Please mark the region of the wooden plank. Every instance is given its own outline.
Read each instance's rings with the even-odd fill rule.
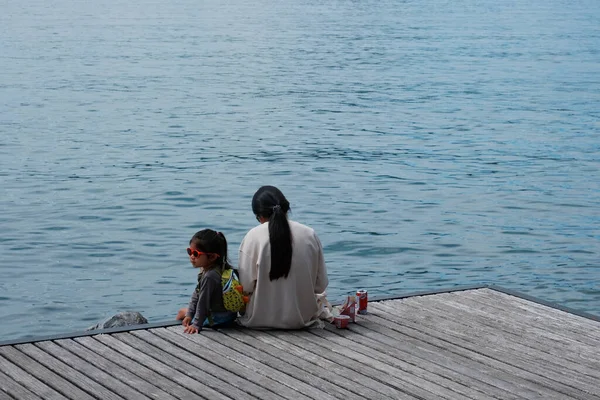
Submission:
[[[369,362],[368,358],[359,355],[358,357],[354,356],[351,348],[347,348],[327,342],[307,331],[275,331],[272,334],[279,338],[292,344],[300,343],[305,349],[310,349],[321,354],[328,359],[339,364],[348,366],[358,373],[356,384],[361,385],[367,384],[365,377],[377,381],[381,387],[386,387],[395,393],[395,398],[431,398],[435,395],[430,391],[416,385],[390,366],[375,362]],[[442,396],[437,398],[446,398]]]
[[[504,400],[523,398],[516,393],[522,393],[513,382],[513,376],[490,368],[483,364],[466,357],[451,352],[444,346],[436,346],[420,339],[419,333],[413,336],[393,330],[379,323],[372,323],[361,316],[361,322],[349,325],[349,330],[357,333],[370,340],[376,341],[389,348],[399,351],[397,357],[421,366],[433,372],[447,377],[468,387],[481,391],[489,396]],[[544,395],[532,391],[527,393],[530,400],[537,399],[547,399]],[[338,334],[343,334],[343,330]]]
[[[78,344],[85,347],[96,354],[111,361],[131,373],[152,384],[179,399],[189,399],[198,396],[180,384],[158,373],[151,369],[146,367],[143,363],[128,357],[109,347],[97,340],[91,337],[80,337],[73,340]],[[63,345],[65,344],[62,340],[59,344]]]
[[[399,363],[391,357],[383,355],[375,355],[373,351],[371,355],[365,355],[368,351],[355,340],[349,340],[345,338],[338,339],[336,334],[327,331],[309,330],[310,335],[304,332],[296,334],[302,334],[307,340],[325,347],[330,347],[331,350],[341,355],[362,367],[363,371],[367,365],[380,375],[378,379],[390,383],[395,383],[403,388],[411,394],[417,397],[429,398],[433,397],[438,398],[455,399],[458,393],[443,386],[439,386],[439,379],[435,381],[431,380],[431,374],[426,377],[422,375],[427,372],[419,368],[416,368],[405,363]],[[357,347],[363,351],[356,351]],[[401,364],[402,368],[398,368]]]
[[[256,384],[250,379],[245,379],[237,374],[237,371],[232,369],[232,364],[230,359],[221,355],[214,350],[214,344],[201,348],[186,338],[192,335],[182,333],[182,327],[174,327],[183,334],[179,335],[164,329],[154,329],[150,331],[142,331],[136,332],[135,336],[143,340],[156,346],[160,346],[163,350],[187,363],[202,369],[205,373],[209,373],[222,380],[219,385],[227,384],[231,386],[232,394],[238,398],[242,397],[246,398],[250,396],[255,397],[266,396],[271,397],[275,394]]]
[[[192,335],[185,334],[180,327],[175,327],[162,330],[153,330],[152,333],[172,343],[178,343],[182,345],[195,355],[215,364],[226,371],[228,380],[239,387],[240,389],[249,391],[255,396],[262,399],[276,399],[285,398],[293,400],[299,396],[298,392],[291,389],[278,381],[273,379],[269,376],[264,375],[251,368],[247,368],[236,361],[234,352],[229,352],[226,356],[214,351],[212,343],[199,346],[197,342],[191,339]],[[202,331],[201,335],[205,335],[206,331]]]
[[[276,357],[289,364],[294,365],[302,370],[304,374],[317,376],[360,396],[360,398],[377,399],[389,399],[391,398],[364,385],[357,385],[353,380],[346,376],[347,371],[352,371],[329,361],[312,352],[309,352],[301,348],[282,341],[263,332],[248,329],[246,330],[223,330],[223,333],[235,340],[242,342],[261,351]]]
[[[396,368],[420,376],[425,379],[440,386],[445,387],[460,395],[459,397],[467,399],[476,399],[499,398],[506,400],[511,397],[509,393],[497,391],[495,387],[488,388],[488,392],[481,390],[480,386],[485,386],[482,382],[471,379],[465,379],[465,376],[447,368],[438,366],[426,359],[414,356],[410,353],[402,351],[389,343],[377,341],[383,336],[373,331],[363,330],[369,334],[363,335],[359,333],[361,324],[372,325],[361,321],[361,323],[350,324],[350,329],[338,329],[332,326],[325,328],[337,336],[328,336],[331,341],[345,346],[348,340],[354,343],[352,347],[353,351],[359,352],[364,355],[392,365]],[[322,335],[322,333],[315,331],[310,331],[318,335]],[[401,340],[398,335],[394,343]],[[503,397],[498,397],[501,393]]]
[[[490,398],[483,393],[464,386],[449,379],[443,375],[431,373],[418,364],[411,363],[407,362],[405,358],[398,358],[399,353],[393,354],[393,349],[388,349],[384,346],[379,347],[376,342],[368,340],[368,338],[359,338],[355,332],[343,330],[341,334],[339,330],[334,328],[323,331],[311,330],[310,332],[326,340],[344,347],[350,348],[353,352],[362,354],[364,356],[391,366],[404,375],[408,376],[412,375],[415,383],[420,385],[424,382],[428,382],[428,384],[442,388],[447,389],[446,393],[452,398],[458,394],[463,398],[471,399]]]
[[[592,320],[587,318],[569,314],[563,311],[529,301],[500,292],[489,289],[465,292],[463,296],[495,309],[502,309],[505,313],[510,312],[519,314],[521,320],[549,330],[557,334],[561,334],[573,340],[580,341],[589,345],[600,346],[600,322]],[[569,318],[564,318],[566,314]]]
[[[103,384],[110,389],[119,394],[122,398],[135,400],[143,398],[155,398],[167,400],[173,400],[176,398],[161,390],[126,370],[69,339],[55,341],[54,343],[49,341],[37,343],[37,346],[96,381]]]
[[[312,372],[303,371],[294,364],[274,356],[268,352],[253,347],[241,341],[233,340],[228,336],[220,332],[208,331],[203,335],[214,341],[220,343],[227,349],[236,351],[237,353],[251,357],[265,366],[269,366],[281,373],[286,374],[308,385],[311,389],[315,391],[316,399],[327,398],[362,399],[362,397],[348,390],[342,386],[333,384]]]
[[[124,384],[88,362],[67,351],[51,341],[46,341],[33,344],[38,348],[70,368],[76,371],[76,374],[70,375],[70,370],[66,370],[62,369],[59,371],[67,379],[72,378],[79,381],[82,375],[86,378],[97,383],[111,392],[115,398],[122,398],[132,400],[137,398],[142,399],[148,399],[148,397]],[[104,397],[104,392],[99,394]],[[54,367],[53,370],[57,371]]]
[[[508,340],[495,329],[490,329],[468,322],[469,315],[458,314],[449,310],[438,310],[436,304],[430,302],[415,303],[410,299],[405,299],[402,305],[404,309],[401,314],[404,318],[403,323],[406,324],[412,320],[419,323],[421,329],[426,327],[442,335],[441,337],[453,342],[457,339],[462,347],[484,351],[487,356],[491,356],[498,360],[532,372],[538,368],[537,360],[532,360],[529,355],[510,348],[515,345]],[[550,378],[560,381],[558,373],[551,367],[544,370],[544,376],[550,375]],[[389,313],[399,315],[396,309],[387,305],[381,305],[388,308]],[[539,375],[542,371],[535,371]]]
[[[0,368],[0,399],[15,399],[32,400],[43,399],[31,391],[17,382],[7,375],[3,373]]]
[[[541,374],[540,366],[524,362],[516,355],[510,355],[500,351],[489,345],[495,342],[472,343],[470,335],[459,337],[447,334],[445,324],[438,320],[435,316],[428,314],[425,308],[415,308],[386,302],[370,304],[370,308],[380,314],[382,318],[399,325],[401,327],[409,327],[421,332],[427,337],[441,340],[454,345],[451,351],[461,354],[503,371],[509,372],[517,378],[524,378],[527,382],[525,388],[534,390],[551,398],[565,399],[564,395],[583,400],[592,398],[589,393],[563,383],[559,380],[553,379]]]
[[[165,328],[182,338],[194,341],[197,345],[209,347],[216,353],[226,357],[255,372],[282,384],[278,388],[279,393],[287,393],[295,398],[331,399],[330,396],[279,370],[263,363],[262,361],[253,358],[249,355],[236,352],[232,352],[230,348],[219,343],[209,336],[212,333],[221,334],[218,332],[211,332],[208,330],[198,335],[189,335],[183,334],[177,327]]]
[[[144,330],[113,335],[118,339],[141,351],[145,352],[149,354],[179,371],[193,377],[198,381],[210,388],[220,397],[235,399],[252,396],[228,384],[226,380],[221,378],[226,371],[214,365],[208,360],[204,360],[191,354],[183,348],[179,350],[168,342]]]
[[[588,375],[595,381],[600,379],[600,346],[594,346],[582,343],[564,335],[556,334],[548,329],[538,328],[534,322],[521,320],[522,313],[518,314],[510,311],[503,312],[499,309],[489,307],[468,298],[458,298],[454,296],[444,296],[443,301],[433,306],[429,304],[428,308],[434,307],[444,313],[450,310],[467,314],[469,318],[463,319],[464,323],[469,323],[495,331],[499,332],[507,339],[507,343],[515,345],[515,350],[542,360],[549,365],[554,365],[560,370],[566,368],[578,374]]]
[[[377,380],[363,374],[360,367],[353,364],[348,360],[336,355],[329,351],[316,347],[310,342],[306,340],[293,337],[289,332],[281,331],[260,331],[256,333],[266,336],[270,336],[284,347],[290,349],[296,347],[308,354],[313,354],[319,358],[315,361],[324,367],[329,367],[335,372],[346,377],[354,382],[354,386],[364,386],[378,393],[378,397],[382,396],[398,399],[415,399],[415,397],[406,394]]]
[[[433,330],[423,326],[410,326],[406,321],[389,312],[376,310],[377,306],[373,306],[368,315],[361,317],[378,323],[369,327],[381,332],[380,326],[386,327],[384,333],[388,331],[397,332],[415,340],[423,345],[433,345],[433,352],[437,347],[439,353],[455,358],[458,363],[474,370],[478,370],[484,373],[481,378],[487,375],[492,376],[497,379],[488,382],[519,397],[530,399],[551,399],[564,400],[564,395],[537,383],[537,376],[483,354],[476,348],[465,348],[459,340],[451,342],[436,330]]]
[[[367,319],[374,320],[392,330],[411,336],[440,348],[457,356],[466,358],[481,364],[481,368],[491,375],[499,378],[498,384],[507,381],[502,387],[506,390],[525,398],[536,398],[564,400],[568,396],[578,399],[591,399],[590,395],[568,387],[556,387],[556,382],[526,370],[505,362],[504,358],[510,358],[510,355],[496,350],[488,344],[474,345],[457,338],[450,337],[442,333],[443,327],[430,328],[420,323],[411,323],[407,308],[400,311],[404,315],[400,316],[394,313],[394,309],[385,308],[378,303],[373,305]],[[514,383],[514,386],[505,386],[510,382]]]
[[[501,300],[466,292],[465,293],[449,293],[445,296],[435,299],[438,302],[444,302],[445,298],[461,304],[469,304],[479,310],[489,310],[492,316],[515,325],[539,330],[540,334],[555,340],[580,343],[587,346],[600,346],[600,322],[594,321],[588,321],[596,324],[595,328],[588,326],[584,328],[578,327],[575,323],[562,320],[556,318],[558,310],[546,306],[544,314],[535,303],[529,301],[529,305],[521,304],[516,297],[500,293],[505,298]],[[583,320],[587,319],[583,317],[577,317]],[[598,336],[594,338],[594,333]]]
[[[447,319],[449,314],[460,315],[461,322],[474,324],[489,334],[499,332],[511,342],[523,343],[534,350],[538,350],[544,353],[552,353],[557,346],[561,349],[568,349],[568,353],[574,353],[580,350],[588,351],[591,346],[574,340],[570,337],[552,332],[538,327],[532,321],[526,323],[520,319],[521,314],[489,308],[476,301],[470,299],[457,297],[451,295],[418,305],[427,308],[427,312],[436,315],[443,315]],[[406,306],[416,306],[417,304],[407,301]],[[554,356],[561,356],[560,352]],[[575,362],[580,361],[575,358]]]
[[[543,351],[538,347],[546,345],[533,345],[537,338],[528,332],[522,332],[523,338],[519,338],[516,333],[511,336],[507,331],[501,329],[499,324],[489,324],[484,320],[475,318],[477,310],[454,303],[446,296],[442,296],[446,301],[442,303],[430,298],[424,300],[420,303],[415,303],[409,299],[403,305],[427,309],[427,313],[434,316],[436,326],[443,326],[444,333],[470,342],[478,346],[493,343],[496,352],[511,354],[511,359],[519,362],[529,370],[534,371],[544,364],[543,374],[549,378],[566,383],[573,387],[577,387],[593,394],[600,395],[600,388],[597,384],[598,379],[582,373],[586,368],[558,355],[547,354],[547,350]]]
[[[92,400],[93,397],[62,377],[38,362],[38,360],[30,357],[12,346],[2,346],[0,349],[0,355],[10,362],[13,364],[2,370],[7,374],[30,390],[39,395],[45,399],[62,399],[66,398],[80,400]],[[19,370],[13,366],[18,366],[27,373],[16,375],[12,373]],[[40,377],[38,379],[33,377]]]
[[[150,345],[143,345],[139,348],[133,347],[112,335],[99,335],[93,337],[102,343],[165,377],[181,385],[194,393],[197,397],[209,400],[228,398],[210,387],[196,379],[197,375],[202,373],[199,370],[190,368],[191,372],[178,370],[164,363]]]
[[[491,289],[476,289],[369,303],[370,314],[357,316],[357,322],[344,331],[329,325],[321,329],[293,331],[258,331],[242,329],[204,330],[198,335],[183,334],[181,326],[143,329],[130,333],[97,333],[93,336],[0,346],[0,399],[119,399],[134,400],[148,398],[169,400],[194,398],[217,399],[239,398],[273,400],[369,399],[526,400],[600,400],[600,322],[571,314]]]
[[[35,360],[73,384],[93,396],[97,396],[109,400],[121,400],[120,396],[106,387],[102,385],[70,366],[39,348],[33,344],[20,344],[15,347]]]
[[[587,330],[595,333],[594,337],[598,338],[597,326],[600,321],[585,317],[569,312],[530,300],[491,289],[485,288],[466,293],[471,293],[475,296],[479,296],[496,300],[500,303],[505,300],[509,300],[511,305],[520,305],[525,306],[524,310],[528,313],[539,313],[540,316],[562,322],[569,326],[580,328],[583,333]]]

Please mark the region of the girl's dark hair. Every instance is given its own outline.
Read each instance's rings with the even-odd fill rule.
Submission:
[[[228,260],[227,251],[227,242],[223,233],[215,231],[211,229],[204,229],[195,233],[194,235],[190,240],[190,246],[194,245],[197,250],[208,253],[213,253],[219,255],[219,259],[216,263],[224,270],[233,268]]]
[[[287,278],[291,267],[292,253],[292,239],[290,227],[287,218],[287,213],[290,209],[290,204],[280,190],[273,186],[262,186],[254,195],[252,201],[252,210],[257,217],[267,218],[269,221],[269,234],[271,253],[271,265],[269,275],[271,281],[276,280],[282,277]]]

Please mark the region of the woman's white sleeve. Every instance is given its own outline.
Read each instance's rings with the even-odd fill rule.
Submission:
[[[317,269],[317,278],[315,284],[315,294],[319,294],[324,293],[329,283],[328,280],[327,271],[323,252],[322,245],[317,235],[314,235],[318,248],[316,257]]]
[[[249,294],[253,292],[257,278],[257,266],[255,252],[251,243],[252,241],[245,237],[240,245],[238,261],[238,267],[240,282],[243,287],[244,292]]]

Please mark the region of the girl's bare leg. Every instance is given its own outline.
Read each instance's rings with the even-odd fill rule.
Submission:
[[[176,320],[183,320],[185,317],[187,313],[187,308],[181,308],[178,312],[176,318]]]

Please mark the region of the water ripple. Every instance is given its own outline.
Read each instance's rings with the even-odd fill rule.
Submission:
[[[7,4],[0,18],[3,35],[0,132],[1,237],[0,340],[24,336],[25,316],[42,324],[48,334],[84,328],[120,310],[137,310],[153,321],[170,320],[177,309],[186,304],[196,278],[184,251],[192,233],[207,226],[227,233],[231,262],[237,263],[237,246],[255,222],[250,205],[252,193],[262,184],[280,185],[292,203],[292,218],[315,227],[323,243],[331,281],[328,292],[333,301],[364,286],[373,297],[489,282],[600,315],[600,278],[598,270],[600,208],[599,153],[600,53],[597,49],[600,12],[596,2],[448,2],[440,1],[284,2],[275,7],[269,1],[198,2],[187,0],[159,4],[154,0],[127,2],[105,0],[74,8],[69,1],[58,0],[49,5],[39,1]]]

